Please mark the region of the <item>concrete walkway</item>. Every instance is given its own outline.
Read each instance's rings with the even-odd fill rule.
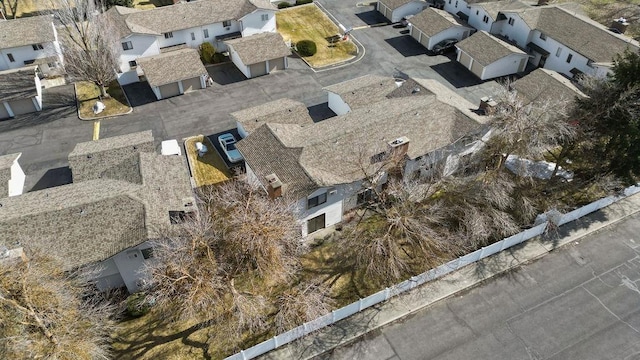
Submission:
[[[556,235],[549,239],[535,238],[523,244],[463,268],[436,281],[426,284],[398,297],[393,298],[376,308],[372,308],[357,314],[341,322],[312,334],[305,338],[264,355],[259,359],[310,359],[326,353],[335,348],[357,340],[364,335],[405,317],[437,302],[452,296],[461,291],[468,290],[497,275],[544,256],[554,249],[575,241],[584,236],[620,221],[640,211],[640,194],[637,194],[561,227]]]

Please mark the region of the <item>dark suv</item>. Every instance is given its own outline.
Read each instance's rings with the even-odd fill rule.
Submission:
[[[439,55],[450,52],[455,50],[455,46],[459,40],[455,39],[446,39],[442,41],[441,41],[435,45],[434,46],[432,50],[435,54]]]

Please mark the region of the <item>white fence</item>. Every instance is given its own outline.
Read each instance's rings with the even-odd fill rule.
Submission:
[[[300,326],[226,358],[225,360],[249,360],[266,353],[300,338],[312,332],[328,326],[357,313],[425,283],[441,277],[458,269],[543,234],[547,228],[548,222],[544,222],[536,226],[463,256],[416,276],[357,301]],[[563,225],[610,205],[633,194],[640,192],[640,186],[633,186],[626,189],[623,196],[609,196],[562,215],[557,225]]]

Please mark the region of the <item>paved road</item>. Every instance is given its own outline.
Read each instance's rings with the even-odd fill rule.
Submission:
[[[320,359],[381,359],[398,360],[421,359],[488,359],[495,360],[536,359],[623,360],[640,359],[640,213],[555,251],[540,259],[464,293],[436,304],[348,346],[335,349],[333,353],[324,355]]]

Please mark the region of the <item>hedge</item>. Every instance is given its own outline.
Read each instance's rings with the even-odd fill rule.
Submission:
[[[302,40],[296,43],[296,49],[297,51],[300,55],[305,57],[312,56],[317,52],[317,48],[315,42],[314,42],[310,40]]]

